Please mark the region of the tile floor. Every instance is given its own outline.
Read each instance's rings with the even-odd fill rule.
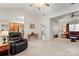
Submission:
[[[72,42],[68,39],[64,38],[57,38],[59,39],[50,40],[52,41],[44,40],[35,40],[29,41],[29,44],[28,49],[27,49],[24,51],[15,55],[16,56],[79,56],[79,40],[76,42]]]

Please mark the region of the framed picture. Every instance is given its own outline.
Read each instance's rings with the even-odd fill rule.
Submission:
[[[30,24],[30,29],[35,29],[35,24]]]
[[[8,25],[4,24],[1,24],[1,31],[8,30]]]

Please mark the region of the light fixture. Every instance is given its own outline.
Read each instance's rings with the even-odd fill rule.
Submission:
[[[4,40],[3,44],[7,43],[5,42],[7,38],[8,34],[9,36],[8,31],[3,31],[2,30],[1,35],[3,38],[3,42]]]
[[[36,3],[37,6],[40,7],[45,4],[43,3]]]
[[[47,7],[50,6],[48,3],[36,3],[36,4],[38,7],[45,6]]]
[[[34,7],[34,6],[38,7],[39,11],[41,7],[49,7],[51,5],[47,3],[32,3],[34,4],[30,4],[29,6]]]

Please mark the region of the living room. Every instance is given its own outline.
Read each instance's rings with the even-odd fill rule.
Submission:
[[[41,7],[40,4],[32,3],[0,3],[0,39],[1,37],[0,42],[0,55],[13,56],[60,56],[65,55],[63,56],[79,55],[78,48],[79,50],[78,45],[79,47],[79,41],[75,39],[79,38],[78,37],[78,33],[77,36],[75,32],[76,37],[75,35],[74,37],[74,33],[70,33],[74,31],[76,32],[79,31],[79,26],[78,22],[79,23],[78,19],[79,13],[79,5],[78,3],[72,4],[74,3],[44,3]],[[76,24],[78,25],[75,25]]]

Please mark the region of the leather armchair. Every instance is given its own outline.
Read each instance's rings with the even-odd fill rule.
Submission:
[[[11,45],[11,50],[10,50],[12,55],[13,55],[20,52],[24,50],[28,47],[28,43],[27,39],[22,38],[21,33],[19,32],[10,32],[9,35],[9,42]]]

